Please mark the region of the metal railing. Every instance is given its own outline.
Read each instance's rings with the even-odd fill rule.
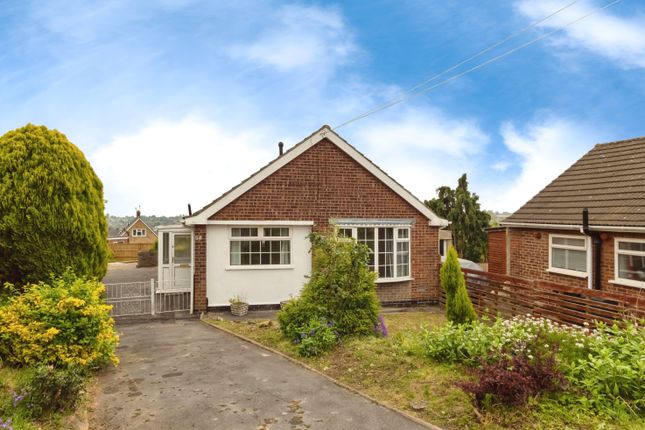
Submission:
[[[152,279],[150,281],[106,284],[105,298],[106,304],[113,306],[111,312],[112,317],[119,317],[145,315],[154,315],[158,313],[189,311],[192,313],[192,290],[189,281],[177,282],[159,282]]]

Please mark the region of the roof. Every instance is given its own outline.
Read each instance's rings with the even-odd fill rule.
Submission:
[[[426,217],[431,225],[441,226],[448,225],[448,221],[439,217],[406,189],[383,171],[375,164],[331,129],[328,125],[325,125],[310,135],[243,181],[203,208],[184,219],[185,225],[206,224],[210,217],[294,159],[319,142],[325,139],[333,143],[400,196]]]
[[[156,232],[140,217],[136,217],[133,222],[129,224],[126,228],[122,230],[121,235],[122,236],[127,236],[128,231],[138,222],[136,221],[141,221],[145,226],[148,230],[149,230],[156,236],[157,236]]]
[[[645,227],[645,136],[627,140],[598,144],[519,209],[500,223],[509,226],[526,224],[553,225],[581,226],[582,220],[582,209],[589,208],[589,223],[591,227],[613,227],[623,229],[630,227],[638,230]]]

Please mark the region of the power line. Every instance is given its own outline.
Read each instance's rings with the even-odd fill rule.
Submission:
[[[466,70],[450,77],[432,86],[419,90],[418,89],[437,79],[437,78],[478,57],[533,27],[541,23],[560,12],[580,1],[576,0],[542,19],[533,23],[521,30],[491,45],[483,50],[447,69],[407,91],[401,96],[369,110],[338,125],[333,127],[334,130],[342,127],[417,96],[431,91],[463,76],[484,67],[513,53],[532,45],[581,21],[594,14],[610,7],[622,0],[615,0],[580,17],[567,23],[560,27],[555,29],[527,42],[493,57]]]

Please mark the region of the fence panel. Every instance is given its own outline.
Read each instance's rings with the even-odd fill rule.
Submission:
[[[149,315],[152,311],[152,305],[151,282],[147,281],[145,282],[136,282],[122,283],[106,284],[106,304],[112,305],[111,315],[115,317],[141,315]]]

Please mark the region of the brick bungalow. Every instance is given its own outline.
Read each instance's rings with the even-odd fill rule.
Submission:
[[[448,222],[437,216],[408,191],[327,126],[323,127],[284,153],[280,144],[280,155],[267,165],[202,209],[185,218],[181,225],[160,227],[159,277],[162,285],[191,282],[194,296],[194,307],[197,311],[228,305],[228,300],[235,295],[244,296],[251,305],[274,305],[299,293],[311,271],[310,247],[307,237],[311,231],[326,231],[333,226],[341,233],[367,245],[373,250],[370,265],[378,274],[377,289],[381,302],[388,304],[437,302],[439,292],[438,269],[440,264],[438,230]]]
[[[598,144],[517,211],[500,223],[502,227],[488,230],[488,259],[490,272],[562,284],[640,295],[645,287],[645,137],[602,144]]]

